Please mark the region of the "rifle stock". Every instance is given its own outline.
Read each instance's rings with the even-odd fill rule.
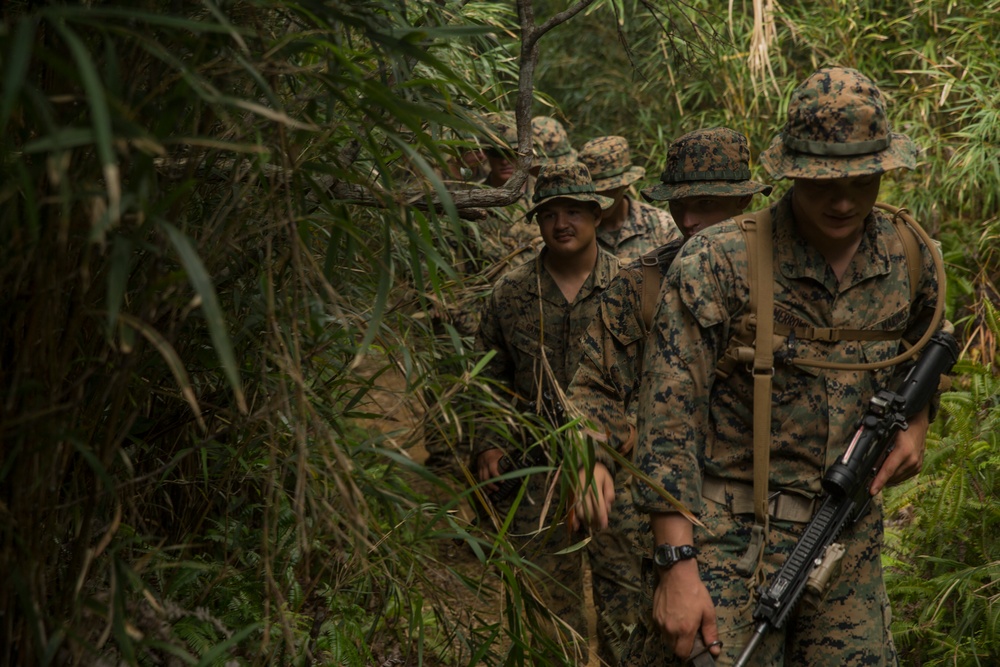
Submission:
[[[958,347],[954,337],[940,330],[930,340],[920,357],[894,391],[882,390],[870,399],[868,407],[844,455],[827,470],[822,482],[825,496],[818,510],[808,524],[789,557],[767,587],[762,589],[753,617],[757,626],[733,667],[745,667],[757,646],[771,628],[780,629],[804,593],[810,576],[823,562],[825,556],[844,528],[864,515],[871,501],[869,489],[880,467],[892,449],[896,434],[907,427],[907,419],[917,414],[926,407],[936,391],[940,376],[950,371],[958,356]]]

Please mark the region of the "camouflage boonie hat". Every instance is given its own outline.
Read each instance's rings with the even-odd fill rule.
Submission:
[[[632,165],[629,145],[626,137],[616,136],[606,136],[590,140],[581,148],[579,158],[589,169],[597,191],[603,192],[634,183],[645,176],[645,168]]]
[[[532,200],[533,206],[527,211],[526,216],[530,220],[537,210],[547,202],[562,198],[597,203],[603,211],[612,206],[614,200],[597,194],[587,167],[581,161],[572,163],[543,165],[536,179]]]
[[[672,143],[668,149],[666,166],[660,178],[660,183],[643,189],[640,194],[648,201],[672,200],[696,196],[743,196],[762,193],[766,196],[770,194],[772,187],[750,179],[750,153],[746,136],[727,127],[694,130],[683,135]]]
[[[517,127],[515,115],[510,111],[488,113],[484,117],[486,125],[487,134],[482,141],[484,149],[495,149],[516,151],[518,146]],[[488,134],[491,130],[496,134]]]
[[[761,155],[762,164],[775,179],[792,178],[829,179],[880,173],[899,168],[913,169],[916,164],[917,147],[907,136],[890,131],[883,94],[871,79],[854,69],[839,67],[819,69],[793,91],[789,102],[787,123],[782,131]]]
[[[546,116],[537,116],[531,122],[536,160],[537,165],[573,163],[577,160],[577,151],[573,148],[563,125],[556,119]]]

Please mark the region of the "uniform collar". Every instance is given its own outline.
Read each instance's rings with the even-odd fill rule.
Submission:
[[[581,288],[574,303],[578,303],[594,291],[606,289],[619,270],[620,263],[616,257],[599,246],[595,266]],[[566,304],[566,299],[552,277],[544,267],[543,260],[549,249],[543,247],[534,264],[533,279],[528,281],[527,289],[531,294],[539,296],[538,285],[540,281],[542,292],[540,296],[547,301],[557,304]],[[535,276],[541,276],[539,281]]]

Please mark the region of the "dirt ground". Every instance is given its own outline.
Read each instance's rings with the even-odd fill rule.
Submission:
[[[424,598],[434,597],[439,601],[437,609],[449,616],[451,621],[461,627],[476,623],[483,625],[495,623],[501,618],[501,601],[488,585],[474,591],[460,581],[455,572],[478,582],[483,576],[482,567],[471,549],[463,543],[456,541],[440,545],[438,555],[441,565],[440,571],[425,571],[426,578],[437,588]],[[418,401],[406,393],[405,379],[399,372],[386,372],[378,377],[377,388],[369,393],[371,411],[382,415],[375,425],[390,438],[387,440],[420,464],[429,457],[420,435],[420,424],[423,411]],[[440,489],[415,476],[413,483],[415,489],[427,494],[432,501],[443,503],[451,499]],[[585,571],[584,588],[586,592],[585,608],[592,611],[594,607],[591,593],[590,572],[588,567]],[[475,513],[470,506],[464,504],[457,509],[460,519],[471,522]],[[590,666],[596,667],[601,663],[596,657],[596,640],[590,642]],[[596,618],[590,612],[588,620],[590,637],[595,637]],[[456,489],[463,482],[451,476]],[[387,664],[402,664],[389,658]],[[465,664],[460,655],[458,664]],[[435,664],[427,661],[426,656],[423,664]],[[498,645],[498,652],[504,648]]]

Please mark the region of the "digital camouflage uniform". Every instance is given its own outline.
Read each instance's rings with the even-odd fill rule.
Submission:
[[[625,193],[624,198],[628,211],[626,219],[620,228],[613,230],[606,228],[606,223],[598,228],[598,239],[603,247],[624,262],[638,259],[644,254],[681,236],[669,212],[644,203]],[[598,192],[607,195],[609,191],[635,183],[644,177],[646,169],[632,164],[628,142],[622,136],[605,136],[588,141],[581,149],[579,158],[589,169]]]
[[[707,528],[693,527],[700,575],[714,602],[723,649],[718,665],[730,665],[752,633],[751,577],[735,568],[747,549],[754,518],[751,507],[732,507],[753,481],[752,376],[744,369],[723,380],[715,378],[716,363],[728,346],[736,320],[748,311],[749,285],[745,237],[735,222],[729,221],[700,232],[686,244],[668,273],[644,362],[644,376],[639,398],[637,465],[697,515]],[[923,273],[912,301],[904,246],[886,213],[875,209],[868,215],[859,246],[839,282],[823,255],[798,234],[792,212],[793,189],[771,207],[774,259],[774,320],[788,325],[900,331],[913,342],[928,326],[939,287],[930,250],[921,243]],[[786,129],[760,160],[775,178],[834,178],[876,173],[915,165],[915,147],[905,136],[890,134],[880,93],[872,82],[854,70],[835,68],[817,71],[793,92]],[[896,665],[889,625],[890,613],[881,572],[882,517],[880,503],[875,502],[870,512],[840,536],[847,549],[841,572],[818,611],[801,606],[783,629],[770,631],[753,655],[753,665]],[[783,362],[778,347],[773,375],[769,493],[816,497],[824,470],[842,455],[872,394],[889,384],[893,371],[825,370]],[[899,341],[799,341],[793,343],[799,356],[854,363],[886,360],[899,352]],[[806,524],[771,518],[763,566],[764,581],[770,581],[791,550]],[[663,636],[647,627],[633,635],[623,665],[676,664]],[[634,485],[636,507],[645,512],[669,513],[673,509],[644,485]],[[709,478],[723,486],[725,494],[715,501],[703,496]],[[648,586],[651,596],[657,574],[650,569]]]
[[[609,445],[628,456],[634,446],[636,399],[639,391],[644,344],[648,329],[643,317],[644,263],[654,261],[658,284],[662,281],[685,239],[679,237],[624,266],[601,297],[600,316],[589,326],[582,342],[584,354],[569,389],[570,400],[591,422],[596,430],[609,436]],[[637,514],[631,498],[631,477],[625,469],[620,469],[603,449],[596,448],[596,457],[615,473],[616,498],[607,529],[595,534],[589,547],[598,617],[598,636],[604,661],[617,665],[621,646],[637,623],[642,622],[640,561],[652,554],[653,546],[646,516]],[[750,179],[749,150],[745,136],[726,128],[713,128],[686,133],[670,145],[661,183],[642,192],[657,201],[694,196],[743,196],[758,193],[770,194],[771,188]]]
[[[554,395],[542,368],[542,349],[560,390],[567,386],[581,357],[580,338],[596,316],[600,295],[620,268],[617,259],[598,248],[595,266],[572,303],[568,302],[556,282],[544,267],[545,248],[534,262],[518,267],[499,279],[487,301],[476,340],[478,352],[493,350],[497,353],[484,368],[483,376],[499,383],[517,397],[521,405],[532,406],[539,391],[548,396]],[[562,524],[563,518],[553,516],[554,502],[540,532],[541,512],[551,478],[538,474],[528,478],[527,495],[517,508],[509,533],[522,554],[552,576],[552,580],[541,584],[548,608],[573,627],[583,638],[588,635],[583,606],[582,552],[556,555],[575,541]],[[583,164],[544,167],[539,176],[531,215],[543,202],[564,197],[609,205],[610,201],[593,193],[579,191],[591,182]],[[475,460],[483,451],[502,446],[490,438],[476,443]],[[560,194],[566,186],[577,186],[574,193]],[[510,509],[509,500],[497,508],[504,512]]]

